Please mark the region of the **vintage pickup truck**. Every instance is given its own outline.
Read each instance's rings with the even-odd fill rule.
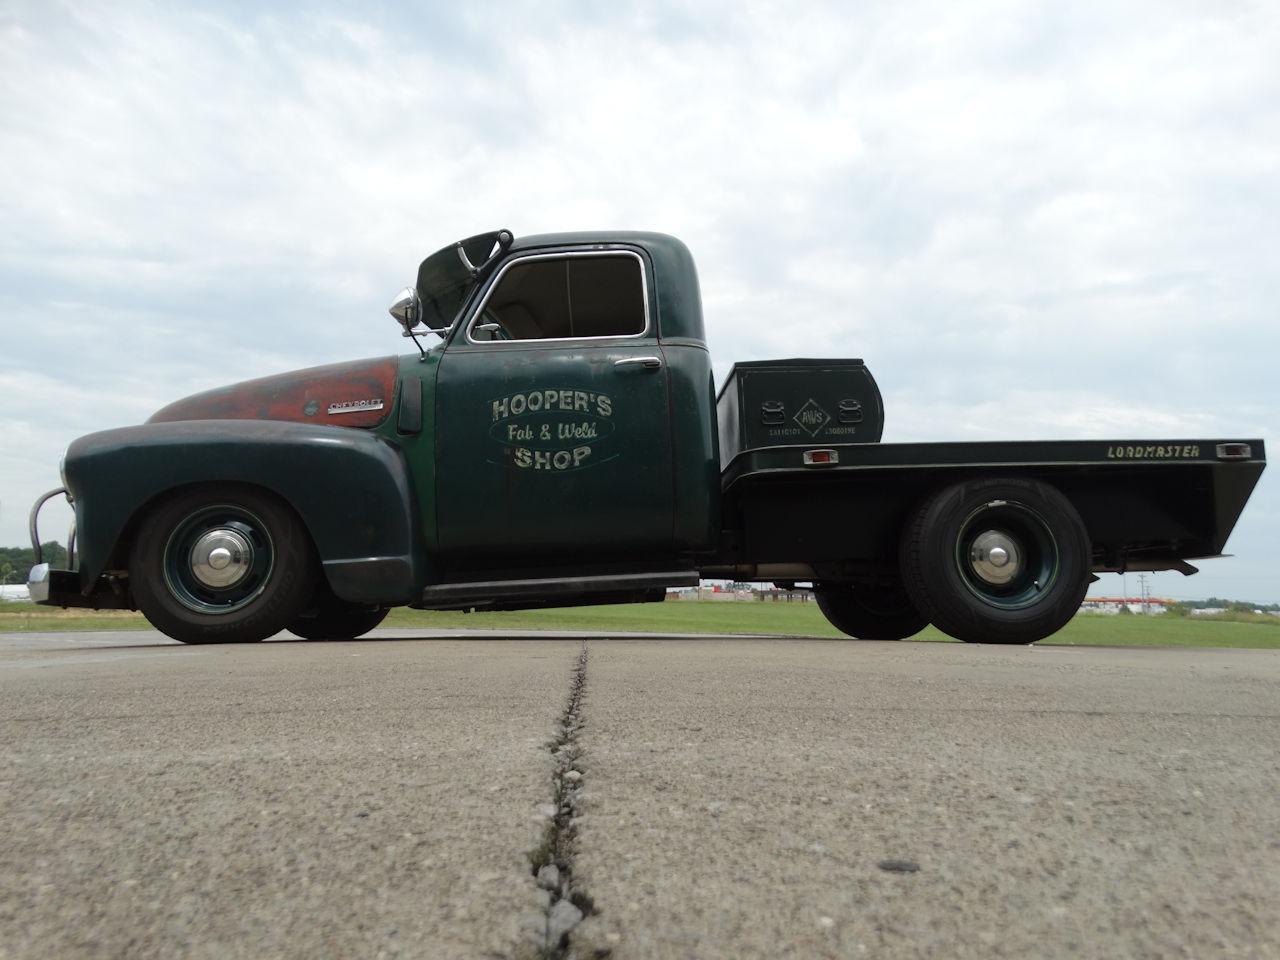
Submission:
[[[884,444],[881,394],[862,360],[808,360],[738,363],[717,394],[705,337],[697,275],[687,247],[670,236],[639,232],[550,234],[518,239],[504,229],[460,241],[428,257],[391,309],[419,353],[302,370],[198,394],[161,409],[145,424],[92,434],[72,442],[62,463],[63,486],[37,501],[30,526],[37,551],[40,505],[63,494],[75,507],[68,571],[37,562],[29,577],[32,598],[51,605],[140,609],[161,632],[186,643],[258,641],[285,629],[310,639],[355,637],[377,626],[390,607],[484,610],[661,600],[669,589],[716,577],[810,586],[829,621],[851,637],[889,640],[911,636],[929,623],[963,641],[1023,644],[1049,636],[1073,617],[1096,571],[1195,571],[1188,561],[1219,555],[1265,465],[1263,442],[1255,438]],[[441,338],[426,350],[418,336]]]

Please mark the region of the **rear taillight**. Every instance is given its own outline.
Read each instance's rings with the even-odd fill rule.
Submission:
[[[838,464],[839,460],[838,451],[831,449],[812,449],[803,452],[803,463],[807,466],[829,466]]]
[[[1252,453],[1250,444],[1234,442],[1236,443],[1221,443],[1216,446],[1216,455],[1219,460],[1246,460],[1251,459]]]

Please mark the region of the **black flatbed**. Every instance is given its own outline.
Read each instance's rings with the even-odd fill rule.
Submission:
[[[892,562],[905,516],[920,499],[939,486],[993,474],[1050,482],[1077,507],[1094,547],[1093,571],[1164,570],[1194,571],[1186,561],[1219,556],[1265,466],[1265,445],[1261,439],[1161,439],[892,443],[857,443],[818,447],[774,446],[744,450],[728,463],[721,475],[727,528],[738,532],[730,552],[739,563],[779,557],[812,560],[860,559]],[[805,464],[805,453],[829,451],[827,462]]]

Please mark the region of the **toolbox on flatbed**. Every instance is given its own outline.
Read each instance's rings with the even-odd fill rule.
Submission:
[[[718,424],[722,465],[727,466],[741,451],[764,447],[783,446],[821,447],[838,444],[879,442],[884,423],[882,399],[874,378],[861,359],[794,359],[735,363],[717,397]]]

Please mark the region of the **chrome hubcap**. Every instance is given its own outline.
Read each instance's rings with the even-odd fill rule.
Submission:
[[[995,585],[1001,585],[1009,583],[1015,579],[1021,567],[1021,559],[1018,544],[1012,537],[1000,531],[988,530],[978,535],[973,541],[970,551],[970,562],[974,571],[983,581]]]
[[[247,538],[238,530],[221,527],[207,531],[193,545],[189,559],[191,572],[200,583],[215,589],[225,589],[238,583],[248,574],[253,562],[253,547]]]

